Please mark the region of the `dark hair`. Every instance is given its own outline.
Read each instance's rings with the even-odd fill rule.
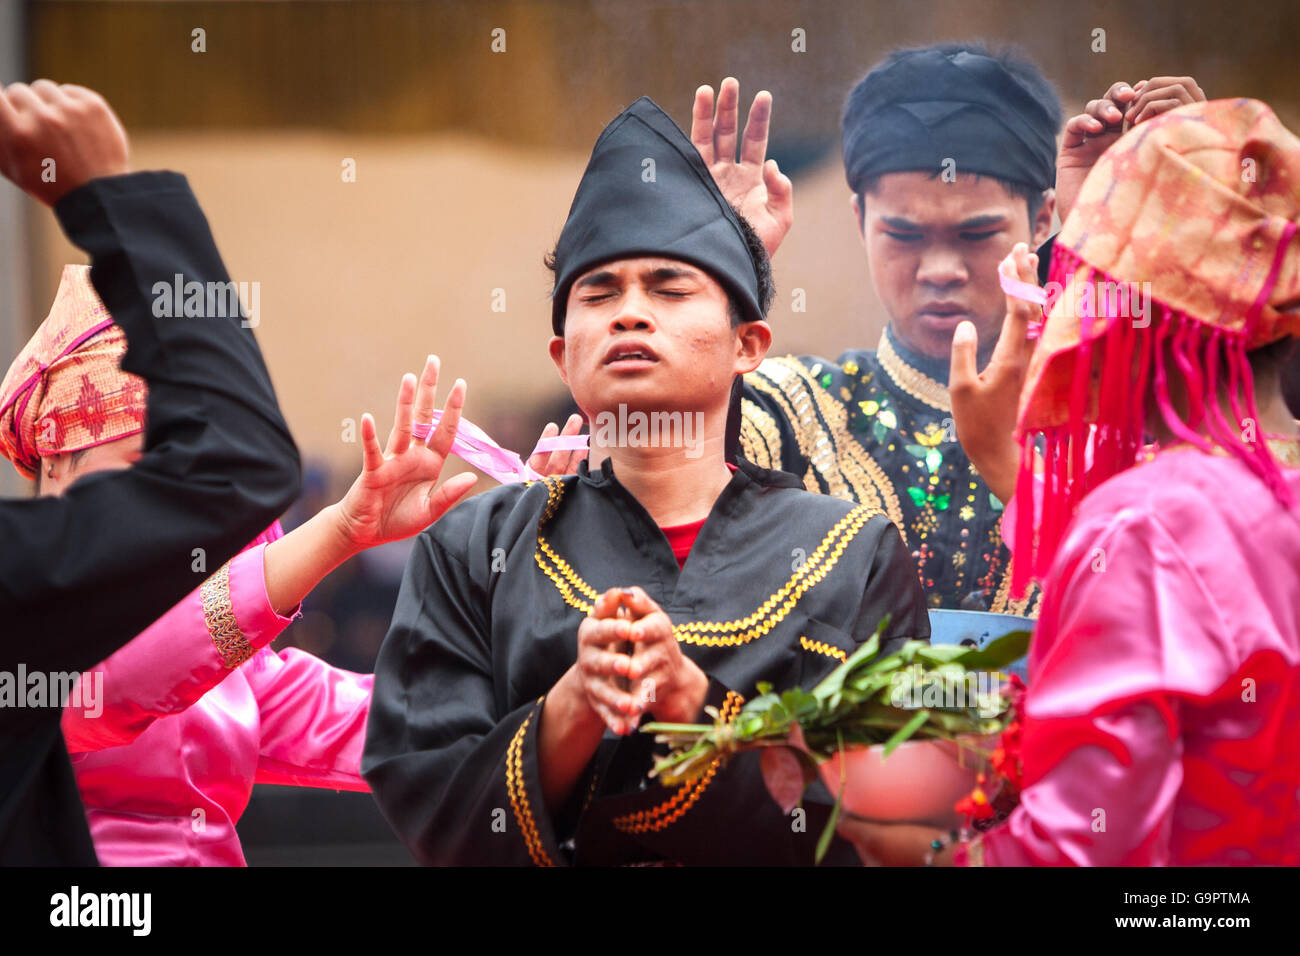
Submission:
[[[1057,90],[1031,59],[1018,47],[1008,44],[993,48],[980,41],[944,43],[915,47],[894,48],[859,81],[854,92],[868,82],[874,73],[909,56],[926,52],[937,52],[944,56],[949,57],[963,52],[992,59],[1020,83],[1049,116],[1054,130],[1059,133],[1064,121],[1064,112]],[[1009,194],[1026,200],[1031,229],[1045,199],[1045,193],[1027,184],[1015,182],[994,176],[988,176],[1003,187]],[[864,193],[877,191],[880,177],[873,177],[864,184],[859,196],[860,203]],[[848,121],[856,99],[851,92],[845,107],[844,122]]]
[[[775,288],[769,256],[761,239],[746,218],[733,206],[743,237],[758,279],[758,304],[762,315],[766,317],[775,294]],[[734,329],[744,321],[744,309],[738,297],[728,290],[728,316]],[[556,252],[552,250],[544,255],[543,264],[552,274],[552,296],[554,293],[554,281],[557,275]]]
[[[89,448],[82,448],[74,451],[70,453],[69,465],[72,470],[77,469],[84,458],[89,450]],[[42,476],[41,463],[38,459],[35,478],[36,491],[39,495],[41,489],[42,481]]]
[[[1276,374],[1285,366],[1289,366],[1296,355],[1297,339],[1286,337],[1249,351],[1246,356],[1251,365],[1252,375],[1258,377]]]

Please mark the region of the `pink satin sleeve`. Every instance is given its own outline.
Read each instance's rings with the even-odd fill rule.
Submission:
[[[1226,631],[1220,611],[1165,529],[1148,514],[1119,512],[1070,534],[1049,576],[1039,630],[1031,647],[1022,752],[1026,784],[1020,804],[1005,823],[981,837],[982,862],[991,865],[1148,865],[1168,863],[1174,810],[1185,771],[1180,711],[1187,698],[1211,694],[1232,676],[1236,664],[1225,651],[1222,636]],[[968,854],[974,863],[981,854],[973,848]]]
[[[65,706],[60,722],[70,753],[87,752],[129,744],[157,719],[184,711],[233,672],[214,639],[214,632],[233,635],[250,650],[257,650],[272,642],[299,613],[297,608],[287,617],[275,613],[265,587],[264,559],[266,543],[283,535],[277,523],[118,652],[80,677],[81,695],[78,706]],[[98,687],[103,691],[95,705],[87,706],[86,693]]]
[[[277,655],[265,650],[244,669],[258,702],[261,727],[261,751],[255,783],[321,787],[366,792],[370,789],[359,773],[374,674],[359,674],[333,666],[297,648],[288,648]]]

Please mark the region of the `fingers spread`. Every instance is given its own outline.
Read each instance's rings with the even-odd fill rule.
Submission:
[[[440,367],[440,359],[435,355],[429,355],[420,378],[417,390],[414,412],[415,422],[426,424],[431,422],[436,406],[436,393]]]
[[[363,470],[370,471],[378,469],[383,463],[383,452],[379,445],[377,438],[377,430],[373,418],[368,412],[362,415],[361,426],[361,436],[363,455]]]
[[[416,377],[408,372],[401,381],[396,405],[393,428],[390,434],[385,455],[403,454],[409,446],[411,435],[412,407],[416,388]]]
[[[749,111],[741,147],[740,162],[759,166],[765,161],[769,135],[772,106],[772,97],[768,91],[760,91],[755,97]]]
[[[693,105],[690,139],[700,153],[707,167],[714,163],[714,131],[713,127],[714,95],[711,87],[704,85],[697,89]]]
[[[430,439],[428,445],[436,454],[444,458],[451,453],[461,419],[467,386],[463,379],[457,379],[449,394],[438,425]]]
[[[429,496],[428,519],[430,524],[437,520],[470,492],[477,482],[477,476],[471,472],[464,472],[454,476],[435,488]]]
[[[739,82],[733,78],[729,77],[722,82],[718,96],[716,115],[714,121],[714,139],[715,161],[735,162],[736,148],[739,125]]]

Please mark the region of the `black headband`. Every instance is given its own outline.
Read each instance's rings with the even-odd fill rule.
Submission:
[[[847,182],[856,194],[863,193],[867,181],[886,173],[912,171],[942,172],[949,160],[955,172],[988,175],[1043,191],[1054,186],[1057,121],[1051,110],[996,59],[972,52],[945,53],[934,49],[912,53],[871,72],[850,94],[843,117],[842,144]]]

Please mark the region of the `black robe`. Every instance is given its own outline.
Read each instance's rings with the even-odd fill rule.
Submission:
[[[685,863],[690,864],[810,863],[831,800],[819,784],[809,794],[805,816],[783,814],[765,790],[752,753],[722,764],[704,783],[667,788],[647,779],[653,740],[643,733],[620,739],[608,734],[564,807],[547,809],[540,790],[537,739],[545,696],[575,660],[578,628],[596,595],[610,587],[640,585],[672,619],[683,650],[710,678],[707,702],[730,717],[764,680],[781,689],[815,684],[870,635],[886,612],[892,615],[884,646],[930,635],[923,596],[896,529],[882,516],[833,498],[805,492],[794,477],[743,463],[713,507],[681,571],[665,537],[640,503],[617,481],[607,460],[601,470],[495,489],[460,505],[416,539],[391,627],[379,655],[362,770],[388,820],[419,862],[437,864]],[[851,847],[836,837],[830,860],[857,862]]]
[[[740,427],[740,447],[744,456],[765,467],[784,469],[803,479],[806,488],[860,503],[888,516],[901,531],[931,607],[1036,615],[1039,591],[1033,587],[1021,601],[1010,597],[1010,553],[1001,539],[1000,522],[1003,509],[956,440],[942,365],[908,353],[887,330],[877,351],[851,350],[834,362],[807,356],[769,359],[745,378]]]
[[[196,549],[203,549],[206,569],[216,569],[281,514],[296,497],[300,480],[299,460],[252,332],[241,327],[240,318],[157,318],[153,311],[153,286],[181,274],[185,281],[229,282],[206,221],[184,177],[174,173],[139,173],[95,180],[63,197],[54,209],[69,239],[92,256],[91,281],[130,343],[121,368],[145,378],[149,386],[144,454],[131,469],[91,475],[73,484],[62,497],[0,501],[0,672],[78,673],[105,659],[194,589],[206,575],[196,564]],[[96,859],[60,730],[61,707],[0,707],[0,865],[29,864],[95,865]]]

